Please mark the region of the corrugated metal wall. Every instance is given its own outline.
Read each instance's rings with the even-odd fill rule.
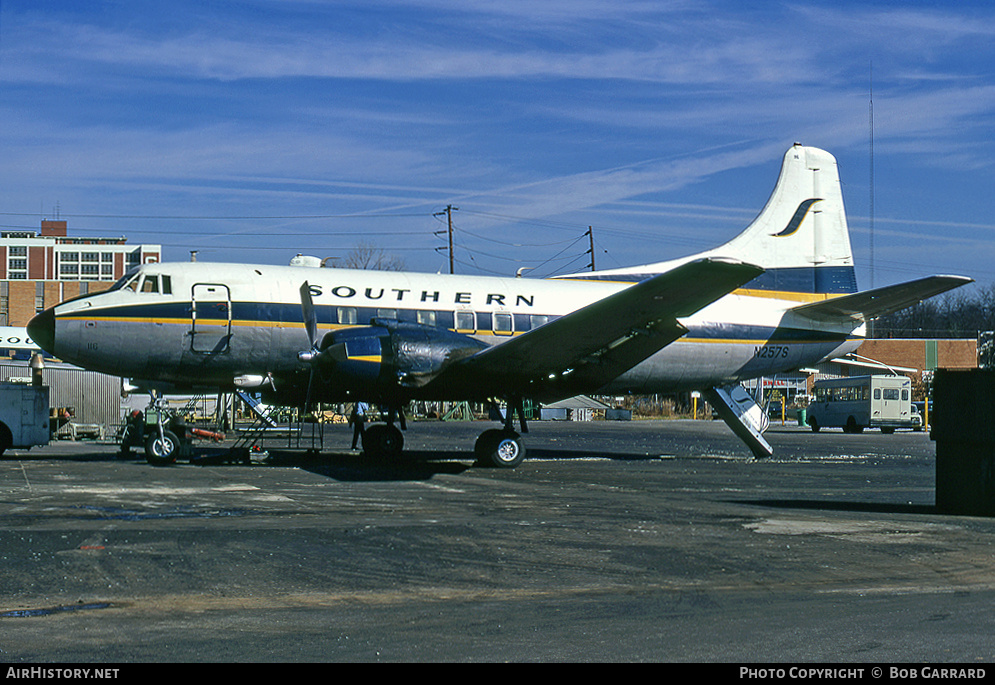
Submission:
[[[43,370],[43,384],[50,387],[50,407],[72,407],[75,413],[73,421],[78,424],[100,424],[104,426],[106,434],[113,434],[115,426],[121,423],[121,378],[85,370],[74,366],[47,361]],[[28,362],[10,361],[0,363],[0,380],[25,379],[30,383],[31,373]]]

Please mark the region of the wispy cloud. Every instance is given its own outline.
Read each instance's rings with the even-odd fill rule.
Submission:
[[[982,4],[925,9],[847,2],[843,5],[661,1],[566,0],[469,3],[446,0],[350,2],[134,3],[101,4],[6,0],[0,7],[0,150],[0,201],[8,209],[51,201],[108,215],[155,204],[157,215],[290,214],[432,210],[451,202],[467,206],[465,218],[483,231],[529,231],[520,222],[502,226],[497,215],[605,225],[613,254],[640,260],[639,240],[671,231],[677,241],[724,235],[764,201],[784,149],[796,140],[829,149],[839,157],[858,242],[868,213],[869,98],[872,79],[878,217],[909,220],[909,232],[880,233],[884,245],[930,231],[929,220],[963,224],[965,246],[988,226],[994,200],[983,189],[995,158],[995,84],[992,65],[995,13]],[[646,216],[640,211],[679,203],[713,209]]]
[[[229,12],[195,12],[189,25],[157,21],[155,14],[109,23],[96,23],[84,14],[15,13],[16,31],[6,37],[7,62],[4,79],[61,82],[67,73],[84,77],[90,67],[117,68],[126,73],[204,79],[348,78],[393,80],[566,78],[571,79],[611,79],[699,85],[786,81],[807,77],[808,52],[801,46],[774,32],[704,11],[689,11],[687,3],[505,3],[477,6],[460,3],[370,3],[368,20],[362,21],[359,6],[314,4],[315,18],[289,13],[285,21],[266,22],[264,15],[234,16]],[[392,11],[415,11],[413,18],[392,17]]]

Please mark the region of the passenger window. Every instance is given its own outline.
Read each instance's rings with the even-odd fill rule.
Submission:
[[[397,311],[393,309],[377,309],[377,315],[379,318],[390,319],[397,319]]]
[[[504,334],[509,334],[513,332],[513,318],[511,314],[505,313],[495,313],[493,316],[493,329],[495,333]]]
[[[474,312],[466,311],[457,311],[455,314],[456,330],[461,331],[476,331],[475,317]]]
[[[531,315],[530,321],[532,330],[537,328],[548,323],[549,317],[546,315]]]
[[[358,320],[357,312],[356,308],[350,307],[340,307],[337,309],[338,321],[339,324],[357,324]]]
[[[875,388],[873,392],[874,396],[874,400],[880,400],[881,398],[881,391],[879,388]]]
[[[430,326],[436,326],[437,317],[435,311],[426,311],[418,310],[416,316],[416,321],[420,324]]]

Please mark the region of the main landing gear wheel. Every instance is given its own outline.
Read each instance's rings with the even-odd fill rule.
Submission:
[[[365,430],[362,441],[364,454],[373,458],[387,458],[401,456],[403,449],[403,435],[399,429],[393,425],[387,424],[374,424]]]
[[[474,453],[476,458],[479,463],[500,468],[514,468],[524,460],[526,451],[520,436],[517,432],[505,429],[492,429],[486,431],[479,436],[475,444]]]
[[[179,440],[175,434],[168,430],[163,430],[161,437],[158,431],[154,431],[148,438],[145,444],[146,459],[148,463],[154,466],[162,466],[175,463],[180,447]]]

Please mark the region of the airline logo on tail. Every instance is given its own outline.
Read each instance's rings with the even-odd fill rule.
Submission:
[[[793,216],[786,226],[781,232],[771,235],[775,237],[787,237],[792,235],[797,231],[812,205],[817,202],[822,201],[822,198],[810,198],[800,203]]]

